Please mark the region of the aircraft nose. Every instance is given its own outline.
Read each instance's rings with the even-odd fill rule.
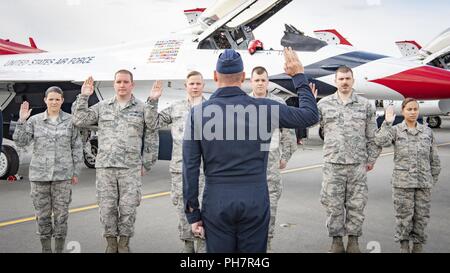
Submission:
[[[406,97],[411,97],[417,99],[443,99],[450,98],[450,71],[430,66],[423,66],[408,70],[383,78],[369,81],[371,82],[378,83],[394,90]]]

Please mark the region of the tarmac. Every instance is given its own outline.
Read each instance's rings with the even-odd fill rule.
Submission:
[[[325,224],[326,217],[325,210],[318,201],[322,180],[322,142],[315,127],[309,130],[309,136],[294,154],[282,176],[284,186],[278,209],[275,235],[272,247],[274,253],[326,253],[331,243]],[[170,200],[169,161],[158,161],[150,172],[143,179],[143,199],[139,208],[135,228],[135,234],[130,243],[131,251],[137,253],[179,253],[183,245],[178,238],[177,219],[174,208]],[[0,180],[0,253],[36,253],[41,251],[30,193],[30,186],[28,178],[29,155],[21,155],[21,163],[19,173],[24,178],[13,183]],[[391,177],[393,168],[393,154],[392,147],[384,149],[373,170],[368,175],[369,197],[360,245],[363,252],[378,253],[399,253],[399,246],[394,240],[394,213],[392,199]],[[67,253],[104,253],[106,243],[103,237],[95,194],[95,169],[83,168],[78,185],[73,186],[72,200],[66,249]],[[450,253],[450,118],[446,117],[440,129],[433,129],[438,144],[442,170],[438,183],[432,192],[431,218],[427,228],[428,242],[424,247],[424,252],[443,253]]]

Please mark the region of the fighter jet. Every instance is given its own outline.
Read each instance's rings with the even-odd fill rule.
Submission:
[[[450,71],[450,28],[440,34],[423,48],[418,42],[412,40],[398,41],[396,44],[404,58],[420,63],[432,60],[429,64],[430,65],[445,69]],[[431,128],[436,128],[440,127],[442,120],[440,116],[447,115],[450,113],[450,100],[446,99],[441,100],[431,100],[419,101],[422,116],[427,117],[427,122]],[[401,102],[393,102],[397,113],[400,112],[401,106]]]
[[[125,68],[133,72],[136,85],[134,93],[140,100],[145,100],[154,81],[163,80],[165,84],[165,93],[160,103],[160,109],[167,107],[171,102],[184,96],[184,81],[188,71],[197,70],[203,74],[206,82],[205,90],[212,92],[216,89],[213,79],[213,72],[218,55],[226,48],[232,48],[239,51],[243,59],[247,77],[254,66],[264,66],[269,69],[271,82],[268,90],[286,99],[296,96],[290,79],[283,71],[284,58],[281,50],[264,50],[263,41],[256,41],[253,31],[264,23],[271,17],[289,4],[293,0],[219,0],[205,10],[194,10],[195,16],[189,16],[189,25],[183,31],[172,33],[158,39],[145,40],[98,49],[67,52],[47,52],[36,54],[25,54],[0,56],[0,101],[4,118],[4,137],[11,138],[14,123],[18,118],[20,104],[24,101],[30,102],[34,114],[44,111],[43,92],[48,86],[59,85],[65,92],[65,102],[62,109],[69,112],[71,105],[79,93],[82,82],[91,74],[95,80],[95,95],[90,98],[90,105],[114,95],[113,76],[117,70]],[[305,42],[299,43],[284,39],[282,46],[291,46],[298,51],[306,68],[306,73],[310,80],[317,83],[322,97],[335,91],[333,71],[340,65],[347,65],[355,69],[356,82],[355,87],[357,92],[371,99],[385,99],[400,100],[408,95],[423,99],[450,99],[450,72],[439,68],[402,59],[357,50],[349,45],[330,45],[318,39],[309,37],[299,33],[296,37],[305,38]],[[19,162],[15,162],[7,153],[0,161],[0,177],[14,174],[14,166],[18,167]],[[171,143],[170,134],[167,130],[160,135],[160,158],[170,159]],[[95,138],[89,138],[92,149],[85,154],[95,156]],[[248,82],[243,88],[251,90]]]
[[[449,49],[450,43],[450,29],[448,29],[435,38],[424,48],[414,40],[397,41],[396,43],[403,57],[407,62],[415,62],[418,66],[428,62],[431,62],[427,65],[450,70],[450,53]],[[450,114],[450,99],[431,100],[427,97],[419,101],[421,112],[421,116],[427,118],[428,125],[432,128],[439,128],[442,122],[440,116]],[[314,31],[315,36],[321,41],[333,46],[341,45],[354,46],[335,29],[322,30]],[[307,37],[293,26],[286,25],[286,33],[283,42],[294,47],[298,44],[304,44],[307,39],[314,40],[310,37]],[[402,100],[394,100],[379,97],[375,99],[378,105],[385,105],[383,106],[393,105],[397,114],[400,114],[401,108]],[[305,44],[314,44],[311,41]],[[306,72],[308,74],[308,66]],[[413,81],[413,77],[409,80]],[[418,98],[416,95],[412,97]],[[424,93],[427,92],[425,88]]]

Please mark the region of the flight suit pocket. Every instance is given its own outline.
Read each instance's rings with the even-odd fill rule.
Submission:
[[[62,190],[61,190],[56,197],[56,199],[59,204],[63,204],[67,206],[69,206],[72,200],[72,189],[70,188],[66,188]]]
[[[36,130],[35,129],[33,135],[35,139],[44,138],[48,138],[49,136],[48,129],[46,127],[42,126],[40,126],[40,128]]]
[[[393,186],[396,187],[404,187],[408,185],[409,171],[408,169],[403,169],[399,167],[396,166],[396,167],[393,172],[392,181]]]
[[[100,116],[99,123],[99,129],[106,129],[108,128],[113,129],[115,121],[115,116],[112,114],[104,114]]]
[[[70,150],[71,146],[71,144],[72,130],[70,126],[69,128],[65,127],[67,128],[62,128],[58,130],[56,138],[56,140],[61,148],[62,147],[63,147]]]
[[[427,135],[423,135],[419,137],[419,142],[418,146],[420,155],[425,158],[428,158],[430,153],[431,147],[431,137]]]
[[[327,122],[332,122],[337,120],[339,116],[339,113],[335,110],[329,110],[325,112],[324,111],[323,120],[325,120]]]
[[[355,128],[359,129],[361,132],[362,135],[366,127],[366,114],[365,112],[357,111],[355,112],[353,112],[351,116],[351,121],[355,126]]]
[[[132,131],[134,134],[135,135],[141,134],[143,130],[143,118],[141,117],[134,116],[130,116],[128,117],[127,117],[129,132]]]
[[[357,111],[358,112],[354,112],[352,115],[353,120],[354,119],[358,119],[360,120],[364,119],[364,120],[366,119],[366,115],[365,112]]]

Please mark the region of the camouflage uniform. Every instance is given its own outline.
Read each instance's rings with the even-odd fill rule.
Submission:
[[[330,237],[342,237],[347,235],[362,236],[362,226],[364,219],[364,210],[368,197],[366,164],[374,164],[381,150],[374,142],[376,124],[375,109],[368,100],[353,93],[348,102],[344,105],[337,92],[319,101],[318,105],[320,116],[320,122],[324,129],[324,156],[323,179],[320,201],[326,209],[328,217],[327,226]]]
[[[421,124],[417,124],[417,128],[408,128],[405,122],[394,126],[390,123],[384,122],[382,126],[378,131],[376,135],[376,143],[381,146],[387,146],[394,143],[394,168],[392,180],[393,192],[393,201],[396,214],[396,222],[395,239],[397,242],[405,240],[423,244],[426,242],[427,237],[424,231],[428,223],[430,214],[431,192],[432,187],[437,183],[440,170],[440,162],[434,137],[431,129]]]
[[[173,141],[172,156],[169,169],[171,174],[171,195],[172,203],[176,208],[179,221],[178,226],[180,240],[193,241],[196,239],[192,232],[191,226],[187,221],[184,207],[183,196],[182,171],[182,147],[184,132],[184,128],[192,106],[187,99],[185,99],[174,103],[170,106],[158,114],[157,111],[158,105],[158,101],[150,101],[151,109],[148,113],[152,115],[147,118],[153,120],[153,128],[156,130],[171,125],[171,133]],[[199,186],[200,188],[199,195],[202,196],[204,187],[204,177],[202,174],[199,179]]]
[[[156,160],[157,138],[144,121],[144,112],[148,110],[148,106],[132,96],[131,100],[122,108],[115,97],[100,102],[88,109],[88,96],[80,94],[77,100],[74,115],[74,125],[84,127],[98,123],[98,151],[96,159],[96,180],[97,198],[99,205],[100,219],[104,227],[104,237],[114,237],[121,236],[132,237],[134,233],[134,224],[136,217],[136,209],[140,205],[141,195],[141,169],[143,165],[148,172]]]
[[[270,246],[272,239],[274,236],[277,208],[278,202],[282,193],[282,179],[280,171],[280,160],[289,161],[292,155],[297,149],[295,130],[291,129],[276,129],[272,136],[268,161],[267,174],[267,178],[270,202],[270,219],[268,237],[268,245]],[[267,98],[283,104],[286,104],[283,99],[268,92]],[[250,96],[255,97],[252,92]]]
[[[67,221],[69,214],[69,206],[71,202],[71,183],[72,177],[79,176],[82,162],[82,144],[79,132],[72,124],[72,116],[62,111],[61,111],[55,122],[49,119],[46,112],[32,116],[24,123],[18,123],[13,136],[14,141],[18,147],[23,147],[28,145],[33,142],[32,156],[29,169],[29,179],[31,183],[31,195],[36,212],[36,218],[38,225],[38,233],[42,239],[48,239],[52,237],[59,238],[65,238],[67,234]],[[54,224],[52,224],[52,211],[54,214]]]

